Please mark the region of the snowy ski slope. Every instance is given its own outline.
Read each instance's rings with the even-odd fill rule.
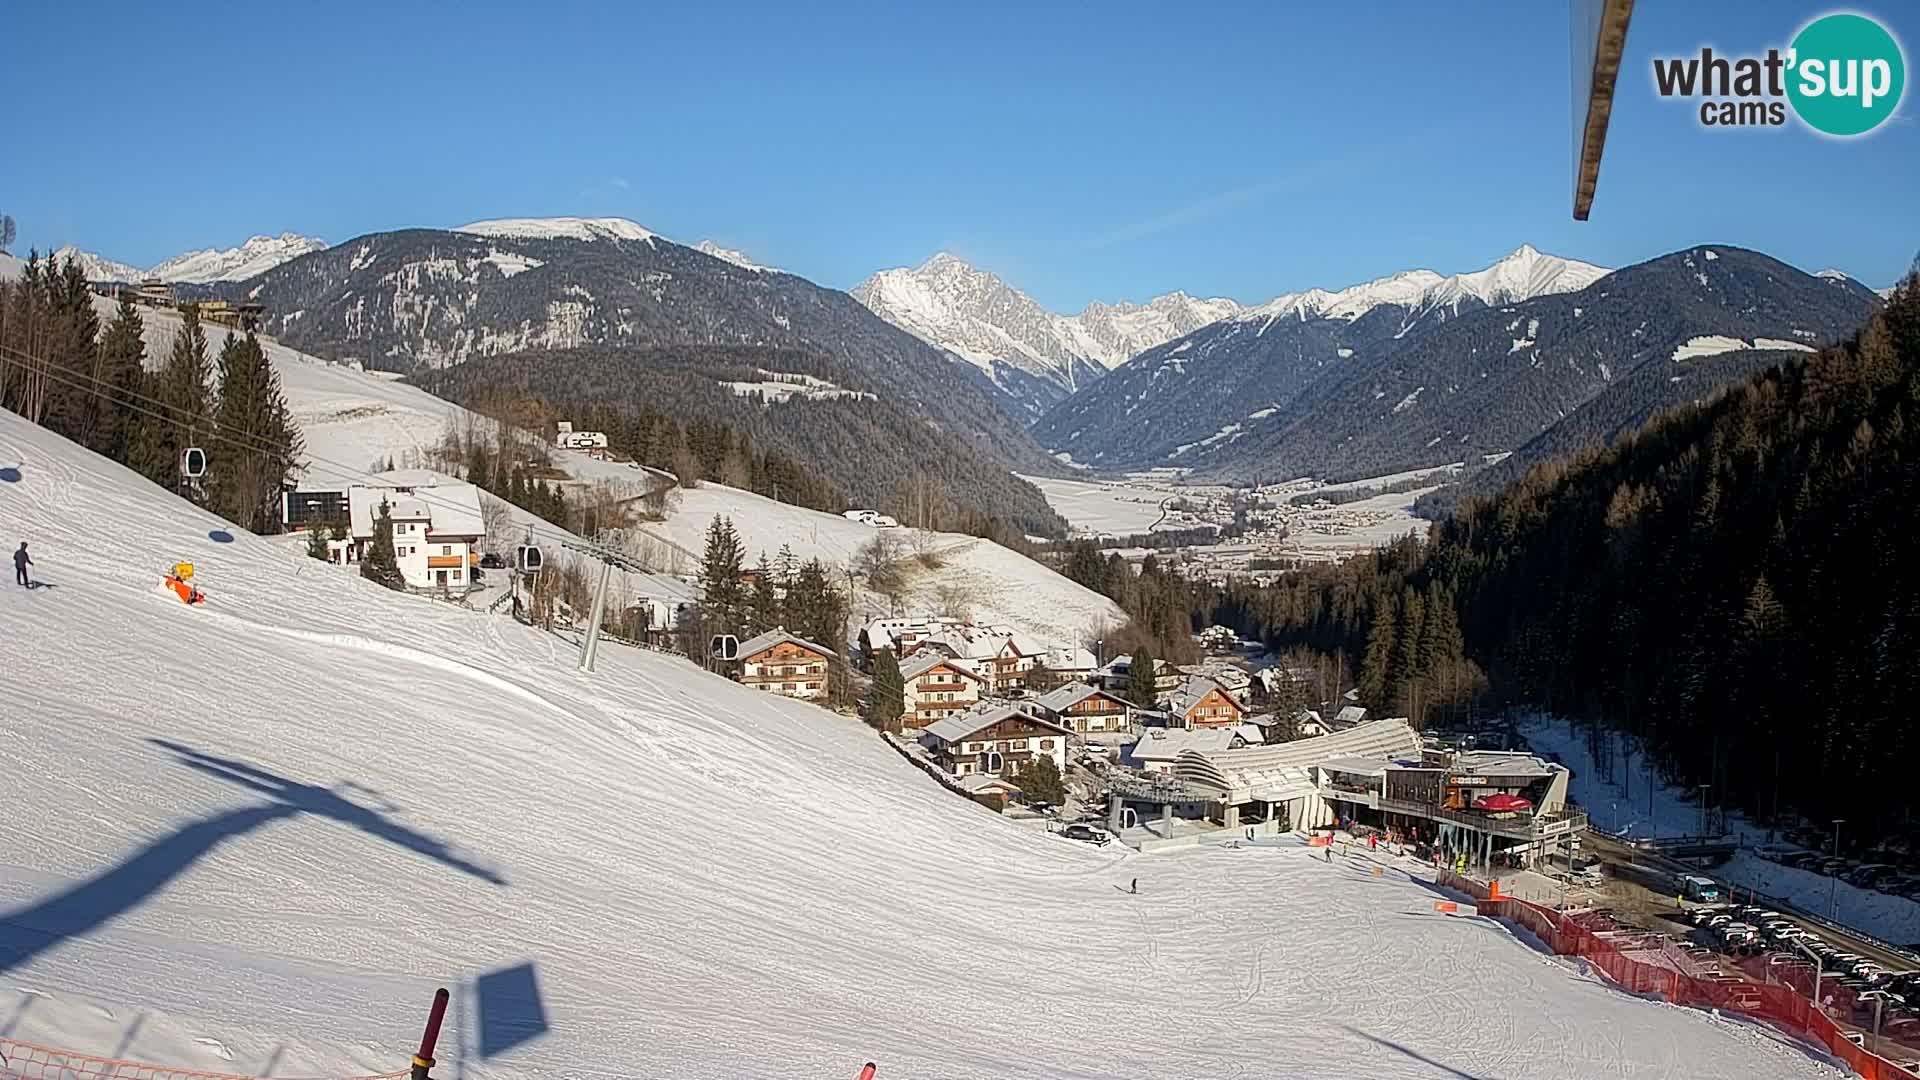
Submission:
[[[390,457],[399,464],[439,443],[449,430],[486,422],[463,408],[390,376],[332,364],[267,338],[260,339],[275,368],[311,461],[302,483],[314,487],[368,482],[375,461]],[[1009,549],[967,535],[935,533],[929,547],[940,556],[940,567],[916,571],[904,603],[910,613],[934,609],[943,587],[962,589],[971,599],[969,611],[978,622],[1008,624],[1047,643],[1081,645],[1097,630],[1122,626],[1127,616],[1110,600]],[[642,526],[638,531],[658,541],[648,549],[662,572],[695,574],[707,527],[715,513],[732,517],[747,546],[750,563],[764,550],[770,558],[786,543],[803,559],[818,557],[831,567],[844,568],[876,530],[836,515],[799,508],[736,489],[710,484],[686,492],[669,521]],[[637,486],[637,473],[617,463],[595,461],[578,452],[555,452],[555,463],[578,479]],[[181,321],[172,313],[142,308],[149,367],[162,364]],[[849,622],[851,627],[888,612],[887,600],[862,588]],[[103,322],[115,314],[112,301],[96,297],[95,306]],[[19,262],[0,256],[0,277],[17,276]],[[208,325],[209,346],[216,352],[226,330]],[[556,538],[563,531],[541,523],[541,534]],[[516,508],[511,513],[521,525],[534,519]],[[648,592],[636,583],[627,592]]]
[[[1041,834],[947,794],[853,721],[751,692],[669,657],[609,646],[594,677],[574,672],[568,646],[513,622],[389,592],[225,524],[68,442],[0,412],[0,522],[32,543],[44,589],[0,592],[0,1033],[18,1039],[221,1071],[310,1076],[402,1068],[434,985],[457,991],[437,1071],[451,1077],[829,1078],[850,1076],[869,1058],[892,1078],[1618,1077],[1759,1078],[1839,1074],[1763,1031],[1617,993],[1479,919],[1432,915],[1432,892],[1397,872],[1313,860],[1297,845],[1142,856],[1095,850]],[[161,566],[193,560],[210,602],[190,609],[159,588]]]

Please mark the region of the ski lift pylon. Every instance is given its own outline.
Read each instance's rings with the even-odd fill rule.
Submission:
[[[198,479],[204,476],[207,470],[207,459],[205,451],[199,447],[186,447],[179,454],[179,470],[183,479]]]

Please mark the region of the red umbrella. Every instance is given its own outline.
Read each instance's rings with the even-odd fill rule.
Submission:
[[[1521,796],[1499,793],[1475,799],[1475,804],[1477,808],[1495,812],[1519,811],[1531,808],[1532,804],[1529,800]]]

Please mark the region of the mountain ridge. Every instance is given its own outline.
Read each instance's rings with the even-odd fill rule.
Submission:
[[[1179,291],[1156,296],[1144,304],[1092,302],[1074,316],[1050,311],[1000,277],[943,250],[913,268],[900,267],[875,272],[849,292],[880,317],[974,367],[1007,399],[1012,412],[1036,417],[1043,408],[1092,383],[1139,352],[1239,310],[1237,302],[1223,298],[1199,299]]]
[[[169,283],[202,284],[242,280],[264,272],[301,255],[324,249],[328,246],[324,240],[288,232],[278,236],[254,235],[239,246],[222,250],[211,248],[186,252],[144,270],[70,245],[57,249],[53,255],[62,259],[72,258],[80,263],[89,280],[129,283],[155,278]]]
[[[1610,273],[1523,247],[1486,270],[1445,278],[1411,271],[1342,290],[1297,292],[1149,351],[1048,413],[1032,430],[1042,444],[1080,464],[1112,470],[1178,466],[1219,478],[1314,475],[1343,479],[1374,476],[1519,449],[1619,381],[1650,364],[1733,350],[1800,349],[1850,333],[1878,301],[1851,279],[1815,278],[1761,254],[1729,246],[1701,245]],[[1611,399],[1599,430],[1611,431],[1672,396],[1706,392],[1697,378],[1676,378],[1664,392],[1646,378],[1631,400]],[[1714,364],[1729,375],[1748,365]]]

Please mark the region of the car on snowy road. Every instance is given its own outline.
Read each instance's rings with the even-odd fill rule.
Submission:
[[[1112,841],[1113,837],[1103,828],[1083,822],[1074,822],[1063,827],[1059,834],[1065,838],[1099,845],[1104,845]]]

